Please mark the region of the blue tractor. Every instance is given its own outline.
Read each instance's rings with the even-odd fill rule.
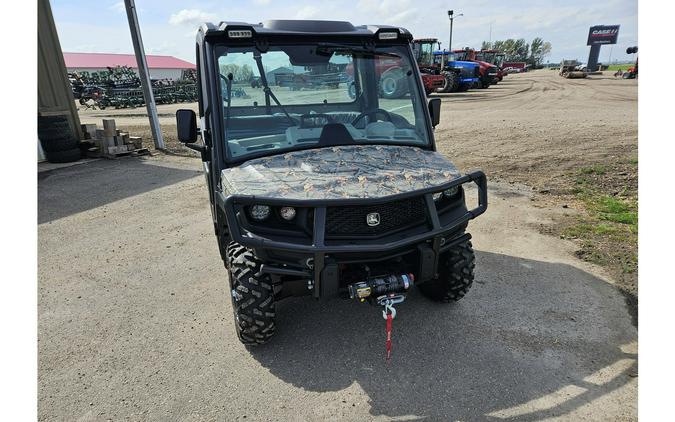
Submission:
[[[446,72],[451,72],[455,75],[450,82],[443,87],[443,92],[462,92],[467,90],[478,84],[480,80],[480,68],[479,64],[475,62],[455,60],[454,53],[449,52],[445,51],[433,51],[434,64],[439,68]]]
[[[438,40],[434,38],[413,39],[412,46],[420,71],[427,74],[442,75],[444,78],[442,86],[436,89],[436,92],[454,92],[465,91],[479,82],[480,72],[480,68],[477,63],[468,61],[456,61],[453,54],[446,51],[434,51],[438,44]]]

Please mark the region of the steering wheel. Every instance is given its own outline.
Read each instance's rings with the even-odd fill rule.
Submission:
[[[358,116],[352,121],[352,126],[356,127],[356,124],[365,117],[369,115],[374,115],[377,117],[378,114],[384,116],[386,121],[392,122],[392,117],[390,113],[385,110],[380,108],[376,108],[376,109],[366,111],[362,113]]]

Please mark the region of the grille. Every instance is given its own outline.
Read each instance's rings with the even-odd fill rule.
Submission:
[[[326,211],[326,237],[361,236],[375,236],[397,231],[413,225],[425,224],[427,220],[426,207],[423,196],[376,205],[354,206],[328,207]],[[369,213],[378,213],[380,217],[380,223],[375,226],[368,225],[366,219]]]

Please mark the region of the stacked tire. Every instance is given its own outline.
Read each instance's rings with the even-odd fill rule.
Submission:
[[[81,158],[81,152],[78,146],[78,141],[75,137],[66,116],[38,116],[38,135],[46,158],[49,162],[56,163],[64,163],[76,161]]]

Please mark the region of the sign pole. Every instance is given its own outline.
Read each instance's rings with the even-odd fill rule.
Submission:
[[[595,72],[597,69],[597,64],[600,52],[600,49],[601,45],[597,44],[591,46],[590,51],[590,52],[587,64],[587,70],[590,72]]]

